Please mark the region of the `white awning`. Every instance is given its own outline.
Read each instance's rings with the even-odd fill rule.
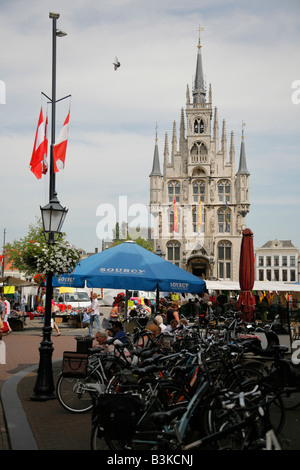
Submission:
[[[300,284],[294,283],[288,283],[272,281],[255,281],[253,289],[255,291],[269,291],[286,292],[290,291],[296,292],[300,292]],[[208,290],[218,290],[239,291],[240,289],[239,282],[221,281],[214,281],[206,280],[206,285]]]

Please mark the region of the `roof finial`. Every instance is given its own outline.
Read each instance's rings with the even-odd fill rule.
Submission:
[[[157,134],[158,125],[156,121],[156,129],[155,127],[156,131],[156,135],[155,140],[157,143],[158,139]]]
[[[203,31],[204,29],[205,28],[201,28],[199,25],[199,33],[198,42],[198,46],[196,47],[201,48],[202,47],[201,44],[200,35],[200,31]]]

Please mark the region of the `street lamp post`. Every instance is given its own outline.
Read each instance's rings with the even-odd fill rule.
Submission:
[[[51,139],[50,151],[49,180],[49,202],[45,207],[41,208],[41,211],[44,233],[49,244],[55,244],[55,235],[61,233],[61,229],[68,209],[62,207],[58,201],[55,189],[55,178],[53,156],[53,149],[55,142],[55,123],[56,101],[56,36],[65,36],[65,33],[57,29],[56,22],[60,15],[56,13],[49,12],[49,16],[52,21],[52,96],[51,100],[52,106]],[[52,285],[52,273],[48,273],[46,277],[46,295],[45,314],[43,330],[43,339],[39,346],[40,359],[37,378],[31,399],[37,401],[44,401],[56,398],[54,391],[55,390],[53,377],[52,362],[53,344],[51,340],[51,335],[52,329],[51,325],[53,288]]]

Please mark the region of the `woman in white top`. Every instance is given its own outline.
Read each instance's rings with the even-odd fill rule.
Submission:
[[[163,320],[163,318],[159,315],[155,317],[155,322],[160,328],[161,332],[162,332],[166,329],[166,325],[164,325]]]

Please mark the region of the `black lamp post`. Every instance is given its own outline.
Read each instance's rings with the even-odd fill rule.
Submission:
[[[55,142],[55,122],[56,100],[56,36],[64,36],[67,34],[56,29],[56,22],[60,15],[57,13],[48,13],[53,22],[52,75],[52,97],[51,101],[52,105],[51,140],[49,173],[50,177],[49,182],[49,203],[41,209],[44,234],[48,243],[55,244],[55,237],[60,235],[62,226],[67,213],[67,209],[62,207],[58,201],[55,189],[55,178],[53,156],[53,149]],[[46,295],[45,314],[43,330],[43,339],[39,346],[40,355],[40,359],[37,378],[31,400],[40,401],[44,401],[56,398],[54,391],[55,390],[53,377],[52,362],[53,344],[51,340],[51,334],[52,330],[51,323],[53,289],[52,284],[52,273],[48,273],[46,277]]]

